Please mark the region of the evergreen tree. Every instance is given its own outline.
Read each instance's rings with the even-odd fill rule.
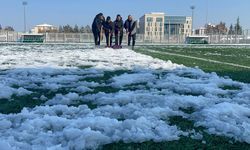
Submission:
[[[237,21],[237,22],[235,26],[235,33],[238,35],[242,35],[242,26],[240,24],[240,20],[238,16]]]
[[[64,31],[62,26],[60,24],[58,32],[61,33],[65,32]]]
[[[2,27],[0,23],[0,30],[2,30]]]
[[[230,35],[234,35],[235,33],[233,25],[231,23],[228,34]]]
[[[70,25],[65,25],[67,26],[63,26],[63,29],[64,33],[73,33],[74,30],[73,29]]]
[[[74,33],[79,33],[79,28],[76,24],[73,30]]]

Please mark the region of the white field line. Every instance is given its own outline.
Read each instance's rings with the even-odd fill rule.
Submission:
[[[190,56],[178,54],[174,53],[164,52],[154,50],[146,49],[146,51],[154,53],[162,54],[166,54],[169,55],[182,57],[189,58],[193,59],[200,60],[204,61],[209,62],[220,64],[234,66],[234,67],[238,67],[248,69],[250,69],[250,66],[246,66],[232,63],[223,62],[209,59],[202,58]]]

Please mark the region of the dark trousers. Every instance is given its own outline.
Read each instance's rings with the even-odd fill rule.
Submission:
[[[112,46],[112,42],[113,34],[110,33],[106,33],[105,32],[106,41],[106,45],[111,47]],[[110,38],[109,35],[109,34],[110,34]]]
[[[120,36],[117,32],[115,35],[115,44],[120,46],[122,43],[123,38],[123,34],[124,33],[120,32]],[[119,38],[119,42],[118,44],[118,40]]]
[[[95,44],[96,46],[100,46],[101,37],[100,36],[100,32],[93,32]]]
[[[134,35],[128,35],[128,46],[130,46],[131,40],[132,38],[132,46],[134,47],[135,46],[136,38],[136,34],[132,34]]]

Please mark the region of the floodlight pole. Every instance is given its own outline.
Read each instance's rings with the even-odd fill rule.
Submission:
[[[193,36],[193,32],[194,26],[193,28],[194,22],[194,12],[195,6],[192,6],[190,7],[192,11],[192,34]]]
[[[206,2],[206,24],[208,24],[208,0]]]
[[[169,31],[168,39],[168,43],[170,43],[170,38],[171,32],[170,25],[171,27],[170,21],[171,17],[169,15],[169,21],[168,24],[169,24],[168,28],[169,26],[168,31],[169,29],[168,33]]]
[[[23,10],[24,16],[24,33],[26,33],[27,24],[26,23],[26,7],[28,3],[25,1],[23,1],[22,4],[24,8]]]

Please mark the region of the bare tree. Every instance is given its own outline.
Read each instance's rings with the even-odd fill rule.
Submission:
[[[13,27],[9,26],[7,26],[3,29],[6,31],[15,31]]]

